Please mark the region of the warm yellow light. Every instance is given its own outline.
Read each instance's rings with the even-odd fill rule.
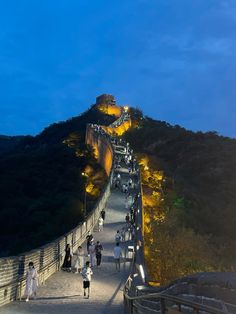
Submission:
[[[148,167],[148,165],[149,161],[147,156],[144,157],[139,160],[139,164],[145,166],[143,167]]]
[[[160,282],[149,281],[148,283],[152,286],[159,287],[160,286]]]
[[[121,114],[121,109],[120,107],[116,105],[100,104],[98,107],[99,110],[104,113],[109,115],[113,115],[117,117],[119,117]]]
[[[94,186],[92,182],[88,183],[88,185],[86,187],[86,192],[90,194],[91,194],[91,193],[93,190]]]
[[[128,106],[124,106],[123,108],[125,112],[127,112],[129,108]]]

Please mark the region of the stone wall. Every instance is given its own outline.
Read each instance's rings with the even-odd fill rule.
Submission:
[[[97,223],[101,211],[106,205],[107,200],[110,194],[113,176],[113,160],[114,154],[113,147],[108,134],[100,127],[88,124],[86,134],[86,143],[93,147],[99,163],[105,170],[109,178],[107,185],[92,212],[90,213],[85,222],[81,223],[75,228],[66,234],[46,245],[31,251],[22,254],[18,256],[0,258],[0,306],[8,303],[14,300],[19,299],[23,296],[26,282],[26,274],[28,267],[28,263],[32,261],[38,271],[39,277],[39,284],[42,285],[54,273],[59,270],[62,265],[65,247],[68,242],[74,250],[85,241],[88,232],[92,230]],[[139,265],[143,263],[142,230],[142,217],[141,184],[139,179],[139,185],[138,190],[140,194],[138,205],[137,224],[137,234],[135,243],[136,259],[136,266],[138,271],[140,271]],[[121,114],[120,118],[109,127],[113,128],[122,127],[126,129],[127,125],[130,126],[131,122],[119,106],[114,105],[110,108],[118,108],[117,113]],[[102,97],[99,101],[104,101]]]
[[[106,172],[109,177],[109,181],[97,203],[93,210],[89,215],[84,223],[80,223],[77,227],[61,237],[50,243],[37,249],[25,253],[18,256],[0,258],[0,306],[22,297],[24,293],[26,279],[26,272],[28,268],[28,263],[32,260],[39,274],[39,285],[43,284],[52,274],[59,270],[63,262],[63,258],[65,247],[67,243],[71,244],[73,250],[83,243],[89,231],[91,231],[96,224],[100,215],[100,211],[105,207],[107,200],[109,196],[113,173],[112,168],[113,150],[109,138],[106,134],[98,134],[89,127],[87,138],[88,142],[92,144],[95,142],[98,150],[100,164],[106,169]]]
[[[111,115],[113,115],[117,117],[120,117],[122,113],[122,110],[120,106],[116,105],[116,103],[115,99],[113,95],[106,94],[102,94],[96,98],[96,105],[98,106],[99,110],[106,114]]]
[[[108,140],[108,136],[107,135],[103,130],[102,128],[97,129],[97,127],[92,126],[94,125],[89,124],[88,126],[87,124],[86,137],[86,144],[92,146],[95,151],[95,154],[99,164],[104,168],[108,176],[109,176],[110,173],[112,168],[113,158],[113,150],[112,146]]]

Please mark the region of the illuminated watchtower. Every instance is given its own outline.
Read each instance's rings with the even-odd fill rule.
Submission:
[[[110,115],[114,115],[118,118],[121,114],[121,109],[120,107],[116,105],[116,102],[114,96],[109,94],[102,94],[96,98],[96,104],[101,111],[105,113]]]
[[[103,94],[97,97],[96,98],[96,105],[116,105],[116,102],[114,96],[109,94]]]

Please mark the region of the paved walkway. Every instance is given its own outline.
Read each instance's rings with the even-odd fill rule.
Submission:
[[[95,241],[99,240],[103,245],[104,250],[103,253],[102,264],[100,270],[95,267],[91,285],[91,294],[90,299],[83,299],[82,278],[80,274],[69,273],[61,271],[51,276],[46,282],[45,286],[41,286],[38,291],[38,298],[27,303],[23,301],[17,301],[0,308],[0,314],[27,314],[31,313],[46,314],[72,314],[109,313],[107,314],[123,313],[123,287],[129,273],[130,262],[122,262],[121,272],[116,272],[113,260],[113,253],[115,234],[117,230],[124,226],[125,222],[125,215],[127,210],[125,208],[125,196],[119,191],[113,190],[108,201],[106,209],[106,218],[103,232],[97,232],[95,229],[93,233]],[[124,254],[129,241],[122,244]],[[123,178],[127,176],[127,174],[123,174]],[[83,245],[86,251],[86,244]]]

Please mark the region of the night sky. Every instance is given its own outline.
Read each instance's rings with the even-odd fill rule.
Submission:
[[[214,130],[223,135],[236,137],[236,8],[236,0],[90,0],[16,0],[0,1],[0,134],[12,135],[27,134],[36,134],[51,123],[67,119],[84,111],[94,102],[97,95],[107,93],[114,94],[119,104],[129,104],[141,108],[145,114],[159,120],[164,120],[172,124],[178,124],[192,130],[200,130],[205,131]]]

